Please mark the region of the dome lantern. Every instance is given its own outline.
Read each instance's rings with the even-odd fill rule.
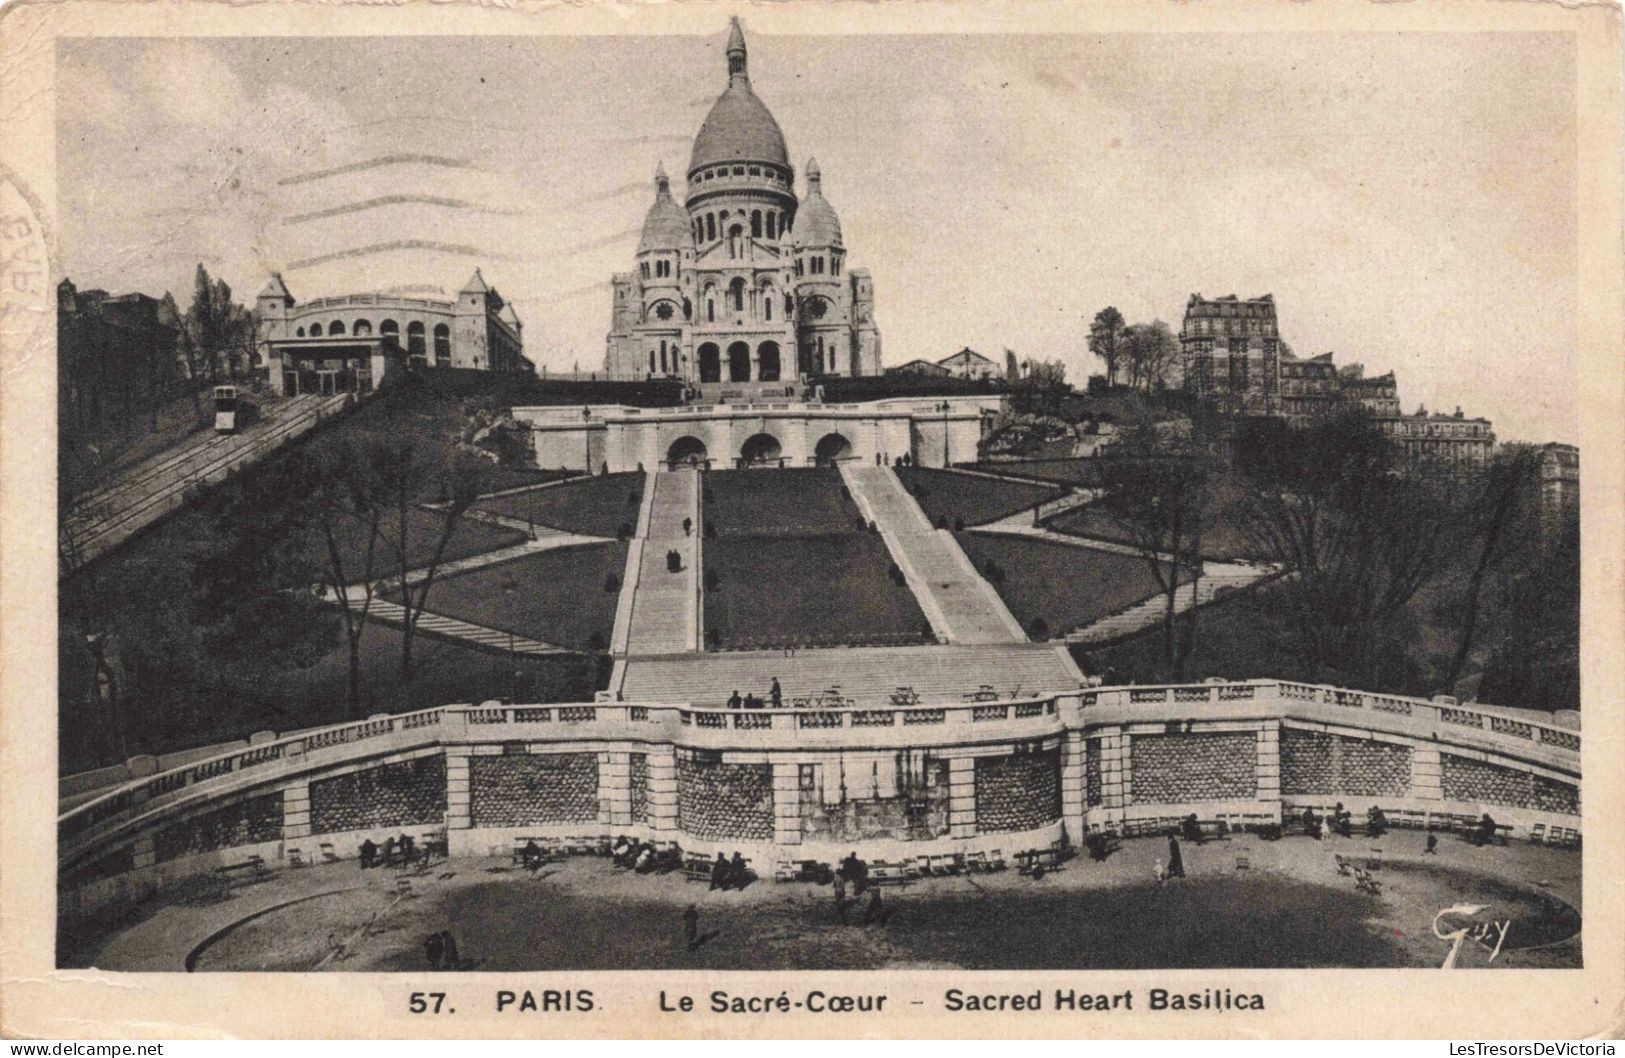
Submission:
[[[638,249],[639,254],[654,252],[679,250],[692,247],[693,238],[688,213],[671,197],[669,179],[661,162],[655,174],[656,193],[655,199],[646,216]]]

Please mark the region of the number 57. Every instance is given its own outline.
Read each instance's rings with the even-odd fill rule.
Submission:
[[[429,993],[413,992],[409,998],[409,1011],[414,1014],[429,1013],[439,1014],[447,994],[435,992]]]

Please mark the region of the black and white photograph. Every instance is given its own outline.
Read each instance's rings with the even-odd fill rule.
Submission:
[[[999,20],[925,3],[845,20],[842,5],[677,4],[562,31],[510,11],[462,32],[446,11],[336,11],[332,28],[197,2],[197,32],[64,24],[49,42],[49,192],[6,174],[7,327],[34,326],[48,395],[28,439],[48,493],[28,552],[45,592],[7,636],[49,672],[28,696],[31,771],[56,770],[37,813],[56,843],[23,883],[54,899],[46,968],[109,980],[244,973],[547,982],[546,1010],[586,1016],[607,1002],[576,975],[681,970],[701,1014],[760,1014],[780,996],[718,971],[818,971],[821,984],[787,991],[796,1015],[998,1014],[1161,1010],[1308,1017],[1240,971],[1426,970],[1419,984],[1563,970],[1581,993],[1620,953],[1587,945],[1588,902],[1609,899],[1594,809],[1619,830],[1619,789],[1581,778],[1585,739],[1613,738],[1591,770],[1618,765],[1617,677],[1619,624],[1617,541],[1618,474],[1618,393],[1587,393],[1588,358],[1619,359],[1615,261],[1590,271],[1591,186],[1617,190],[1619,160],[1584,146],[1620,120],[1583,93],[1590,31],[1619,24],[1553,8],[1509,29],[1205,22],[1165,33],[1158,5],[1113,6],[1110,23],[1011,4]],[[990,987],[984,971],[1044,972],[1032,986]],[[882,982],[917,971],[932,982],[906,994]]]

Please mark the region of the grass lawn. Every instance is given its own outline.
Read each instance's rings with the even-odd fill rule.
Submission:
[[[1221,481],[1204,512],[1206,520],[1202,550],[1204,557],[1222,561],[1257,557],[1236,524],[1233,510],[1242,498],[1240,488],[1230,481]],[[1099,504],[1089,504],[1064,513],[1048,521],[1046,527],[1063,534],[1121,542],[1129,542],[1123,530]]]
[[[1095,460],[1091,458],[1065,458],[1060,459],[1005,460],[977,462],[972,469],[1085,487],[1099,487],[1100,479]]]
[[[637,473],[621,473],[598,476],[541,489],[482,500],[475,506],[479,509],[578,534],[613,537],[624,527],[630,532],[636,526],[645,476]]]
[[[442,559],[445,563],[514,545],[526,539],[524,534],[464,517],[460,518],[451,535]],[[434,511],[415,509],[408,514],[407,551],[407,569],[419,568],[430,561],[444,525],[444,516]],[[340,545],[346,579],[359,581],[363,575],[366,534],[359,525],[355,525],[344,535]],[[375,547],[373,572],[375,579],[399,572],[399,563],[392,558],[398,535],[392,519],[384,528],[385,540]],[[323,570],[327,565],[327,554],[323,542],[316,540],[311,543],[314,558]]]
[[[914,467],[897,468],[897,473],[934,525],[943,518],[950,528],[959,520],[968,526],[995,521],[1061,495],[1060,489],[987,478],[955,471]]]
[[[213,685],[174,686],[169,692],[128,700],[128,754],[163,753],[245,737],[262,730],[284,732],[348,720],[348,653],[342,630],[336,631],[331,650],[305,670],[271,659],[259,671],[222,673]],[[477,702],[513,694],[515,668],[522,673],[518,688],[525,701],[572,702],[591,700],[597,681],[597,658],[572,655],[542,658],[517,658],[421,633],[413,639],[414,673],[411,681],[402,681],[399,671],[402,632],[394,626],[370,622],[362,637],[362,716],[380,712],[401,713],[443,704]],[[64,775],[120,762],[107,723],[84,705],[87,674],[76,653],[63,653],[59,717],[59,768]]]
[[[428,611],[560,646],[582,649],[606,649],[613,625],[619,591],[604,591],[607,576],[619,581],[624,571],[628,544],[608,543],[551,550],[440,580],[430,589]],[[594,647],[594,635],[602,636]]]
[[[892,560],[878,535],[849,533],[818,537],[717,539],[705,543],[704,561],[707,577],[714,571],[719,579],[718,590],[706,593],[704,621],[708,639],[713,632],[720,647],[774,647],[784,645],[851,645],[925,641],[927,622],[908,588],[894,583],[887,574]]]
[[[967,555],[984,576],[990,559],[1005,571],[1002,582],[990,581],[1022,626],[1031,629],[1034,619],[1042,619],[1053,637],[1090,623],[1147,598],[1159,591],[1155,580],[1143,558],[1026,538],[980,533],[955,534]]]
[[[716,471],[705,475],[704,519],[717,536],[811,536],[861,531],[865,528],[860,512],[849,495],[838,471],[832,468]]]

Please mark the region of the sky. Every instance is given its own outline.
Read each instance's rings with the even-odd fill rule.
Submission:
[[[1177,329],[1188,295],[1275,295],[1282,336],[1300,357],[1330,352],[1373,373],[1396,370],[1403,404],[1491,417],[1502,440],[1578,441],[1575,60],[1571,37],[1554,34],[1118,34],[1103,36],[783,36],[754,33],[746,19],[753,87],[782,125],[798,174],[814,156],[844,231],[849,265],[872,271],[886,363],[942,358],[963,347],[1064,361],[1073,382],[1100,368],[1084,347],[1089,318],[1109,304],[1131,321],[1162,319]],[[527,354],[551,371],[602,367],[612,272],[629,270],[660,161],[680,198],[693,136],[725,81],[724,27],[710,14],[686,36],[74,39],[58,45],[59,259],[78,286],[174,294],[185,305],[199,260],[247,300],[278,270],[298,299],[382,289],[455,292],[476,267],[520,312]]]

